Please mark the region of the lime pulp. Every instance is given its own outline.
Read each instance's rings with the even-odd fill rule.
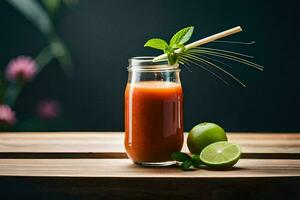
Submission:
[[[215,168],[224,169],[229,168],[235,165],[238,161],[241,155],[241,149],[239,145],[231,143],[224,141],[220,141],[222,142],[216,142],[211,144],[204,148],[200,154],[200,158],[203,163],[210,167]]]

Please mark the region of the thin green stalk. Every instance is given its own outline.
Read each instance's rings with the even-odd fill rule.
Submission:
[[[3,98],[3,102],[8,105],[12,107],[14,106],[18,96],[20,95],[22,88],[23,90],[24,84],[22,83],[10,82],[5,89],[4,97]]]
[[[241,56],[249,58],[255,58],[252,56],[248,55],[232,51],[230,51],[222,49],[209,48],[205,47],[198,47],[198,49],[208,50],[213,51],[222,52],[232,54],[239,56]]]
[[[211,62],[204,59],[200,58],[196,56],[191,55],[187,55],[185,56],[196,61],[201,62],[201,61],[206,63],[218,69],[226,74],[235,80],[244,87],[245,87],[247,86],[243,83],[237,78],[232,74],[215,64]]]
[[[184,57],[186,56],[182,56],[179,58],[185,61],[184,65],[185,64],[189,62],[197,66],[198,66],[204,70],[210,73],[217,78],[227,85],[229,85],[228,82],[227,82],[217,74],[214,72],[210,70],[196,62],[195,62],[190,59]]]
[[[229,68],[231,68],[233,67],[221,61],[207,56],[194,53],[191,52],[189,53],[196,56],[200,56],[206,59],[208,59],[215,62],[219,63]]]
[[[25,85],[25,82],[15,81],[17,82],[9,82],[9,83],[5,89],[5,91],[3,99],[4,103],[12,107],[14,106],[16,101]],[[40,73],[49,62],[51,62],[54,57],[52,53],[51,54],[50,46],[44,48],[37,56],[35,60],[37,65],[37,71],[36,76]]]
[[[190,52],[200,54],[205,54],[220,57],[224,58],[238,62],[242,63],[255,68],[262,71],[263,70],[263,66],[257,64],[247,60],[231,55],[218,52],[213,51],[209,51],[200,49],[196,49],[194,50],[190,50]]]
[[[3,101],[4,94],[5,90],[5,86],[4,77],[2,72],[0,69],[0,103],[4,102]]]
[[[190,68],[190,64],[187,62],[182,61],[184,60],[178,60],[178,63],[185,67],[186,67],[186,68],[189,72],[193,72],[192,71]]]
[[[190,51],[191,53],[202,54],[206,54],[210,55],[214,54],[214,56],[216,56],[224,58],[235,61],[235,62],[239,62],[255,68],[261,70],[263,70],[263,66],[257,64],[242,58],[228,54],[214,51],[204,50],[199,48]]]
[[[37,72],[36,76],[37,75],[42,71],[45,66],[51,62],[54,57],[51,51],[51,47],[50,45],[45,48],[36,56],[35,60],[37,64]]]

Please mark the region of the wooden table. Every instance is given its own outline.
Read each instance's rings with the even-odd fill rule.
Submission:
[[[233,169],[225,171],[213,171],[206,169],[184,172],[174,167],[148,168],[134,165],[126,156],[123,145],[123,133],[110,132],[92,133],[61,133],[0,133],[0,199],[102,199],[160,199],[164,198],[183,199],[274,199],[299,199],[298,191],[300,184],[300,134],[285,134],[235,133],[229,134],[229,140],[242,146],[243,153],[242,158]],[[182,149],[187,152],[187,146]]]

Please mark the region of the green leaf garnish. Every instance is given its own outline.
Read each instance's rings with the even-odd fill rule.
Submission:
[[[195,168],[199,168],[202,163],[200,159],[200,156],[195,154],[194,153],[191,157],[192,159],[193,165]]]
[[[180,169],[181,169],[185,171],[190,170],[195,168],[199,168],[199,166],[203,163],[200,160],[200,159],[199,155],[196,155],[194,154],[191,156],[186,153],[180,152],[174,152],[171,156],[172,160],[179,162]]]
[[[170,46],[173,47],[173,45],[181,44],[182,45],[190,39],[193,33],[194,28],[195,27],[192,26],[184,28],[179,31],[171,38],[170,42]]]
[[[179,161],[179,162],[183,162],[187,160],[191,160],[191,158],[188,154],[180,152],[174,152],[171,156],[172,160]]]
[[[175,65],[173,64],[177,63],[178,59],[178,57],[176,53],[174,52],[167,52],[168,60],[168,61],[170,65]]]
[[[156,49],[163,50],[168,56],[168,63],[171,65],[173,65],[178,62],[178,53],[177,55],[174,51],[177,49],[181,49],[184,50],[184,46],[183,44],[188,41],[191,37],[193,33],[194,28],[195,27],[191,26],[182,29],[175,34],[173,36],[170,41],[170,42],[169,46],[166,41],[162,39],[156,38],[151,39],[147,41],[144,45],[144,47],[150,47]]]
[[[164,40],[158,38],[154,38],[149,40],[145,43],[144,47],[149,47],[161,50],[167,50],[168,46],[167,42]]]
[[[191,166],[192,168],[193,164],[192,160],[185,160],[180,166],[181,169],[185,171],[187,171],[192,169]]]
[[[211,70],[213,68],[222,73],[223,73],[241,85],[241,86],[246,87],[246,85],[242,82],[234,75],[226,69],[229,65],[223,62],[223,60],[234,61],[242,64],[247,65],[258,70],[263,70],[263,66],[257,64],[248,60],[254,57],[248,55],[242,54],[238,52],[230,51],[222,49],[206,48],[205,47],[193,46],[196,43],[202,41],[199,40],[189,45],[185,46],[184,45],[191,37],[193,33],[194,27],[190,26],[179,30],[171,39],[169,44],[164,40],[156,38],[150,40],[143,46],[163,50],[165,55],[161,55],[155,58],[153,62],[163,60],[168,60],[169,65],[173,65],[178,63],[188,68],[188,70],[190,65],[199,67],[204,70],[210,73],[217,78],[227,85],[229,85],[227,81],[220,77],[219,74]],[[214,41],[217,42],[221,42],[229,44],[246,45],[251,45],[255,43],[253,42],[250,43],[227,41]],[[207,38],[201,39],[203,40]]]
[[[171,48],[178,49],[182,49],[183,52],[185,50],[185,46],[182,44],[175,44],[171,46],[173,47]]]

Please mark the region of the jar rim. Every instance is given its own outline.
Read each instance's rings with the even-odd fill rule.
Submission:
[[[177,63],[173,65],[169,65],[168,61],[166,60],[159,61],[155,62],[153,62],[154,56],[140,56],[136,57],[133,57],[128,60],[129,64],[128,68],[128,71],[143,71],[147,72],[147,71],[151,72],[156,71],[180,71],[179,64]]]

